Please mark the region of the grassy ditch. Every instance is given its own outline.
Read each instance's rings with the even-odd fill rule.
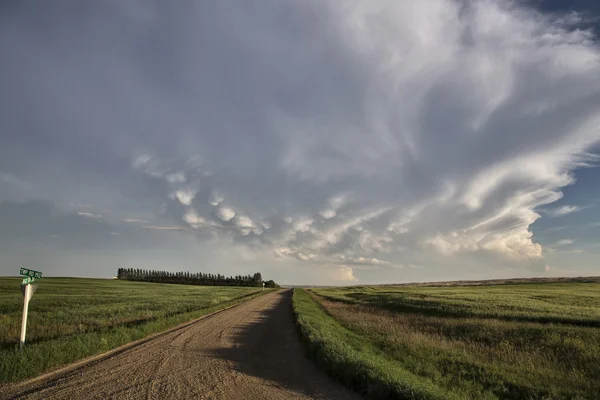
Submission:
[[[436,388],[452,392],[462,398],[525,399],[584,399],[597,398],[600,388],[600,330],[595,322],[600,315],[600,285],[578,283],[544,284],[440,288],[388,287],[362,287],[315,289],[309,299],[320,308],[322,319],[327,318],[356,337],[358,342],[368,344],[393,362],[394,369],[408,371]],[[325,337],[333,327],[325,328]]]
[[[259,288],[188,286],[93,279],[51,278],[41,280],[37,291],[30,302],[26,346],[21,352],[17,347],[22,308],[22,299],[19,289],[19,280],[14,278],[0,278],[0,383],[17,381],[36,376],[53,369],[107,351],[136,340],[141,339],[210,313],[239,303],[261,293]]]
[[[438,387],[431,382],[404,369],[394,358],[390,357],[373,343],[356,333],[344,327],[327,313],[317,301],[304,290],[294,290],[293,304],[296,320],[301,336],[308,348],[309,357],[328,372],[330,376],[356,391],[372,399],[459,399],[459,396],[443,388]]]

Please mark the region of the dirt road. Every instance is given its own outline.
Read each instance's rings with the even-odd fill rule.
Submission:
[[[305,357],[293,324],[291,306],[291,291],[287,290],[264,295],[185,327],[158,337],[120,353],[66,372],[60,372],[33,383],[5,388],[0,391],[0,398],[15,399],[272,399],[359,399],[359,397],[330,380]]]

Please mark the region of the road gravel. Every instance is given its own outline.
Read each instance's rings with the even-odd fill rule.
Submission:
[[[7,399],[347,399],[352,400],[361,398],[331,380],[306,357],[294,327],[291,304],[291,290],[282,290],[257,297],[242,304],[198,321],[112,355],[30,381],[0,389],[0,398]]]

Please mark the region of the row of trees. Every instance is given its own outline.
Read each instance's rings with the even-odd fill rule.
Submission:
[[[262,286],[263,281],[260,272],[253,275],[240,275],[228,277],[218,274],[180,272],[160,271],[131,268],[118,268],[117,279],[122,280],[163,283],[217,286],[242,286],[253,287]],[[279,287],[273,280],[265,281],[265,287]]]

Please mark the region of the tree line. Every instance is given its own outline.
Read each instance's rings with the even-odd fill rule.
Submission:
[[[226,277],[220,274],[181,272],[159,271],[134,268],[119,268],[117,274],[117,279],[122,280],[161,283],[216,286],[236,286],[259,287],[263,284],[262,275],[258,272],[252,275],[241,275]],[[280,287],[272,280],[264,281],[266,287]]]

